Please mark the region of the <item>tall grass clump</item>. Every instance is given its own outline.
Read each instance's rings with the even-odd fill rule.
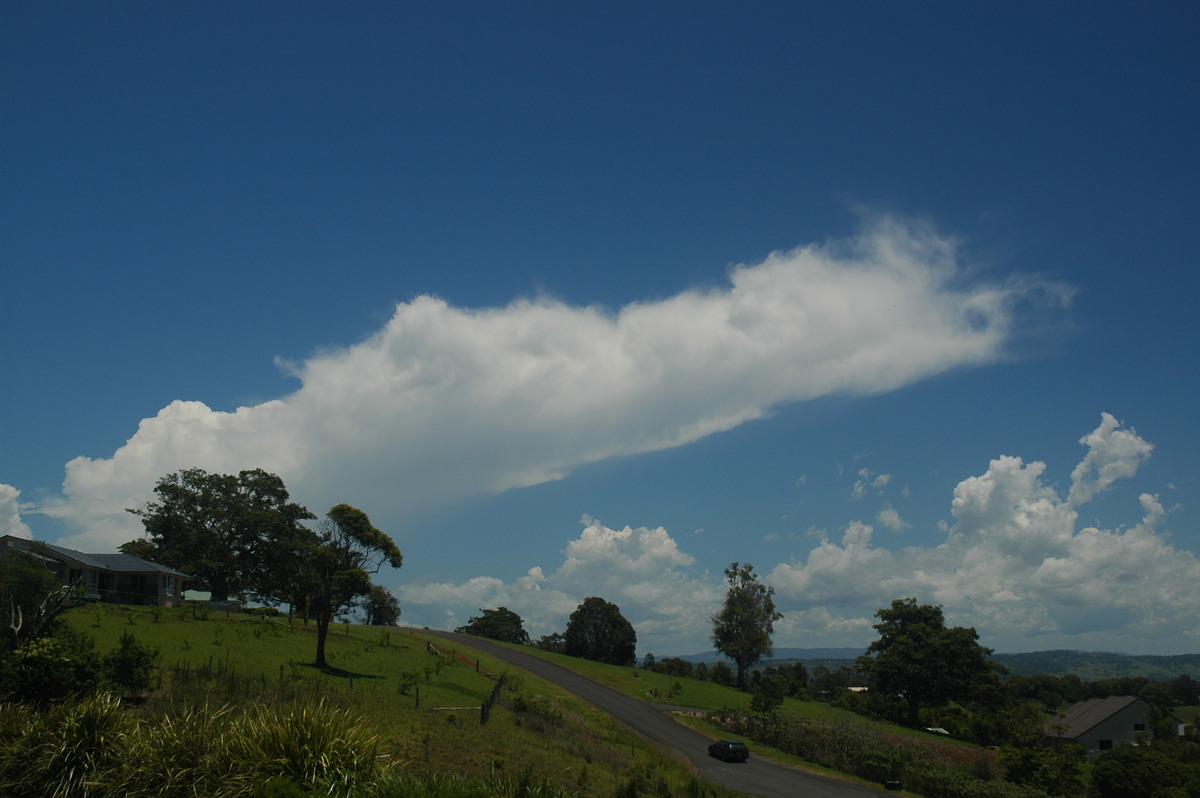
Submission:
[[[304,786],[347,789],[370,780],[380,763],[379,738],[361,718],[321,701],[294,705],[282,711],[274,707],[254,707],[241,718],[228,751],[240,778],[249,778],[254,782],[271,778]]]
[[[118,698],[106,693],[98,693],[79,702],[54,706],[39,714],[7,706],[0,708],[5,715],[11,713],[23,727],[15,728],[5,723],[6,744],[0,755],[0,795],[39,796],[46,798],[77,798],[105,794],[102,784],[125,760],[130,740],[138,728],[134,718],[123,710]]]
[[[174,715],[138,720],[113,695],[101,693],[74,704],[54,706],[41,715],[19,707],[0,707],[0,738],[5,744],[0,753],[0,795],[48,798],[149,798],[287,796],[314,793],[349,797],[371,790],[374,780],[388,769],[378,751],[378,739],[361,718],[319,702],[234,709],[227,706],[190,708]]]
[[[395,769],[382,774],[367,788],[357,794],[354,798],[393,798],[400,795],[409,798],[479,798],[484,795],[490,798],[575,798],[581,794],[562,788],[543,775],[527,769],[518,775],[497,775],[481,778],[459,773],[418,773]]]
[[[164,798],[218,794],[226,780],[235,773],[234,762],[226,755],[236,710],[228,706],[213,708],[205,705],[186,708],[180,712],[161,716],[151,727],[137,735],[129,751],[128,766],[112,778],[113,793],[131,796],[160,796]]]

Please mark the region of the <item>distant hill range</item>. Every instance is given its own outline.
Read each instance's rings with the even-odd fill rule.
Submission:
[[[1190,654],[1163,656],[1133,655],[1114,653],[1053,650],[1018,654],[993,654],[991,658],[1008,668],[1011,673],[1022,675],[1048,674],[1058,676],[1074,674],[1086,681],[1125,677],[1144,677],[1165,682],[1183,674],[1200,679],[1200,654]]]
[[[1017,654],[992,654],[991,659],[1005,666],[1014,675],[1046,675],[1061,676],[1073,673],[1086,681],[1095,681],[1103,679],[1141,676],[1164,682],[1183,674],[1200,680],[1200,654],[1160,656],[1062,650],[1051,650]],[[864,653],[863,649],[847,648],[776,648],[772,659],[760,664],[776,666],[798,661],[803,663],[810,671],[819,664],[833,671],[840,667],[852,665],[857,657]],[[694,663],[728,660],[714,650],[704,653],[679,657]]]

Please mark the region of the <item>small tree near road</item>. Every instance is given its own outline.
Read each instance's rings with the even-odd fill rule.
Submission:
[[[733,660],[737,668],[736,684],[741,689],[746,689],[746,672],[752,665],[773,652],[772,636],[774,622],[782,618],[782,614],[776,611],[773,599],[774,589],[760,582],[751,565],[734,563],[724,571],[729,586],[722,609],[711,618],[713,628],[712,641],[717,650]]]
[[[497,609],[480,609],[481,615],[470,618],[467,624],[455,629],[456,633],[467,634],[527,646],[530,642],[529,635],[523,627],[523,621],[520,615],[502,606]]]
[[[582,602],[572,614],[563,636],[565,654],[615,665],[628,665],[635,662],[636,634],[631,624],[621,614],[618,606],[599,597],[589,597]]]
[[[401,607],[399,601],[391,591],[379,585],[372,585],[367,596],[362,603],[362,607],[365,613],[366,624],[370,626],[395,626],[401,614]]]
[[[534,647],[539,649],[556,653],[564,653],[565,645],[564,639],[561,633],[555,632],[548,635],[544,635],[534,642]]]

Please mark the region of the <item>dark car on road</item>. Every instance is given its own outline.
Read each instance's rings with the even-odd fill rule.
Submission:
[[[719,740],[709,745],[708,749],[709,755],[723,760],[727,762],[744,762],[748,760],[749,756],[749,752],[747,746],[742,742],[730,740]]]

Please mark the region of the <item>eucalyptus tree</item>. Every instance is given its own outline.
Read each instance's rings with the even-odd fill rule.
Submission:
[[[746,672],[753,664],[773,653],[773,623],[783,617],[776,609],[773,599],[774,589],[760,582],[751,565],[735,562],[724,571],[729,586],[722,609],[712,616],[712,641],[716,649],[733,660],[737,669],[736,684],[741,689],[746,689]]]
[[[369,595],[372,588],[371,574],[377,573],[385,565],[400,569],[403,561],[403,555],[390,536],[374,527],[366,513],[347,504],[340,504],[333,507],[319,523],[316,531],[310,531],[302,551],[296,589],[317,626],[317,647],[315,664],[320,667],[327,667],[325,648],[330,623],[339,615],[352,608],[361,597]]]
[[[530,642],[529,633],[523,628],[523,619],[516,613],[503,606],[496,609],[480,609],[481,615],[471,617],[466,625],[455,628],[456,632],[527,646]]]

